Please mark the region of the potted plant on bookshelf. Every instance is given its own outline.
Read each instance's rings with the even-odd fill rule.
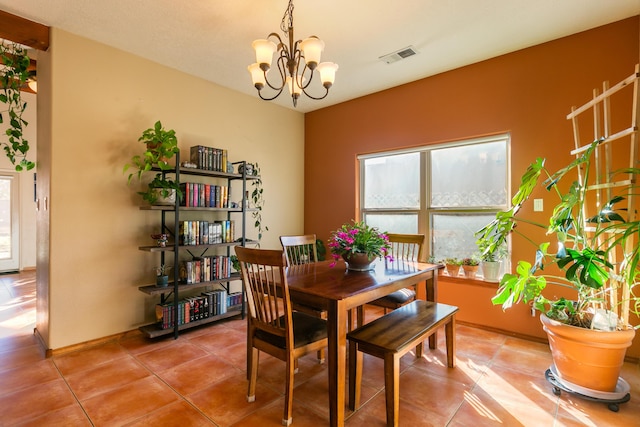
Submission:
[[[168,286],[168,277],[169,267],[164,264],[161,264],[161,265],[155,268],[156,274],[156,282],[157,286],[164,287]]]
[[[172,206],[176,204],[176,199],[181,200],[183,196],[183,194],[178,183],[171,179],[164,177],[161,173],[157,173],[152,181],[148,183],[147,189],[144,191],[138,192],[146,202],[152,205],[165,205]]]
[[[472,279],[475,279],[479,266],[479,262],[476,258],[472,257],[468,257],[462,259],[461,265],[464,272],[465,277]]]
[[[516,273],[503,275],[492,302],[505,310],[517,303],[529,304],[541,312],[540,319],[547,334],[554,361],[555,377],[571,390],[578,390],[581,395],[605,397],[619,392],[619,375],[626,351],[635,336],[635,331],[629,322],[629,312],[640,315],[640,297],[631,290],[639,283],[640,249],[638,245],[640,222],[629,209],[620,206],[623,201],[634,200],[637,193],[638,168],[621,169],[608,175],[612,178],[622,177],[612,189],[611,198],[595,205],[593,196],[588,196],[590,175],[593,171],[592,156],[600,141],[596,140],[570,164],[551,174],[544,166],[544,159],[538,158],[526,170],[508,211],[498,213],[493,221],[480,230],[478,242],[480,247],[493,248],[503,245],[510,233],[518,234],[534,245],[535,250],[531,261],[521,260],[517,262]],[[537,185],[540,176],[546,176],[545,187],[557,193],[559,202],[551,211],[550,218],[544,225],[524,218],[522,222],[547,230],[545,236],[554,236],[558,249],[556,253],[550,253],[551,241],[540,242],[517,226],[521,209]],[[556,298],[558,288],[548,289],[549,284],[565,287],[573,290],[574,299]],[[563,178],[569,180],[569,185],[562,184]]]
[[[452,258],[446,258],[443,262],[447,271],[448,275],[452,277],[458,277],[462,261],[459,259],[451,257]]]
[[[133,156],[129,163],[125,164],[122,172],[126,172],[132,167],[136,168],[137,172],[131,172],[128,177],[129,184],[135,174],[140,180],[145,172],[151,171],[154,166],[162,170],[169,170],[173,167],[167,162],[177,153],[179,153],[177,138],[173,129],[165,130],[160,121],[157,121],[153,127],[145,130],[137,141],[144,143],[146,150],[141,154]]]
[[[28,106],[22,98],[22,89],[30,78],[29,69],[31,62],[26,50],[17,43],[0,43],[0,64],[4,65],[0,69],[0,101],[7,109],[0,112],[0,123],[4,122],[4,112],[8,114],[8,126],[6,132],[9,141],[0,143],[7,157],[14,166],[16,171],[30,170],[35,167],[35,163],[26,159],[30,148],[29,143],[24,137],[23,130],[29,123],[21,117]]]

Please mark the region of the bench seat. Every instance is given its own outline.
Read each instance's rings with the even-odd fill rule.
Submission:
[[[421,300],[416,300],[350,332],[347,336],[349,343],[349,409],[354,410],[359,408],[362,372],[362,352],[384,359],[385,394],[386,398],[387,426],[398,426],[399,390],[399,359],[412,349],[416,347],[416,355],[422,355],[424,340],[440,327],[445,326],[447,363],[450,368],[455,368],[455,317],[458,307],[449,305]]]

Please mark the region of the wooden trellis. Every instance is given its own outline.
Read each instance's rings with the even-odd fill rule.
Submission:
[[[583,219],[587,219],[601,209],[603,203],[607,203],[615,193],[616,188],[636,184],[634,174],[624,174],[619,178],[615,171],[623,167],[636,168],[640,167],[638,125],[640,121],[638,104],[640,67],[636,64],[635,73],[610,88],[607,81],[603,83],[602,93],[594,88],[592,100],[578,108],[573,107],[567,119],[572,121],[575,147],[571,154],[577,157],[590,148],[595,140],[599,141],[594,150],[593,157],[593,169],[588,173],[589,179],[586,189],[590,201],[583,206],[593,212],[583,212]],[[624,322],[628,322],[629,314],[629,304],[631,288],[630,283],[635,277],[622,277],[618,274],[619,268],[616,268],[616,274],[612,278],[616,283],[612,284],[610,293],[604,297],[608,299],[608,305]],[[611,113],[612,109],[612,96],[626,88],[633,91],[630,122],[630,126],[617,131],[612,129]],[[593,116],[593,137],[586,143],[581,140],[578,120],[580,114],[590,112]],[[627,199],[627,221],[636,221],[636,191],[632,191],[625,195]],[[622,254],[611,251],[609,261],[615,266],[619,266],[626,261],[620,258]],[[630,253],[638,242],[635,238],[626,241],[625,253]],[[579,169],[579,181],[582,182],[583,176],[587,171]],[[595,231],[595,228],[585,223],[585,230]],[[601,235],[599,243],[612,236]],[[629,155],[628,163],[624,162],[627,151]],[[616,118],[622,115],[616,110]],[[618,95],[623,100],[629,99]]]

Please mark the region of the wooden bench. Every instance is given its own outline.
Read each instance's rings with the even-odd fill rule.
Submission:
[[[455,368],[455,314],[459,308],[454,306],[421,300],[416,300],[411,303],[397,309],[347,334],[349,342],[349,409],[354,410],[359,408],[361,387],[363,352],[384,359],[384,368],[387,426],[398,426],[399,397],[399,359],[415,346],[417,354],[422,354],[423,341],[437,329],[444,325],[446,338],[447,363],[450,368]]]

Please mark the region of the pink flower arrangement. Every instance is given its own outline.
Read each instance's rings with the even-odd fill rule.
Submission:
[[[363,222],[352,221],[350,224],[343,224],[339,230],[333,232],[328,244],[334,260],[331,266],[335,265],[338,259],[344,255],[349,254],[362,253],[367,255],[371,258],[386,258],[392,261],[392,256],[388,253],[390,249],[390,245],[386,233],[381,232],[375,227],[369,227]]]

